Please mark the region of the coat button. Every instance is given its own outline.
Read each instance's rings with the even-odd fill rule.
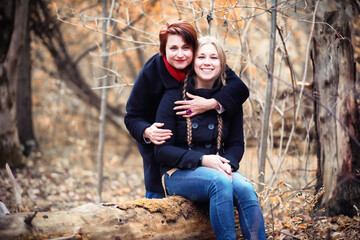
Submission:
[[[192,166],[191,162],[190,164],[189,162],[187,165],[188,168],[191,168]]]
[[[210,123],[208,126],[208,129],[213,130],[214,128],[214,124]]]
[[[212,144],[210,143],[206,144],[205,147],[209,149],[210,147],[211,149]]]
[[[197,129],[198,127],[198,123],[194,122],[193,124],[192,122],[192,127],[193,129]]]

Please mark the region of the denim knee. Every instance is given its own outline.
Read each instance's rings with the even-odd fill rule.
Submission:
[[[211,179],[211,183],[209,186],[209,194],[210,196],[217,193],[220,193],[223,199],[232,199],[233,197],[233,188],[232,183],[229,177],[225,174],[222,174],[222,173],[215,176]]]
[[[255,190],[251,182],[247,181],[244,181],[240,183],[234,183],[234,193],[239,201],[241,202],[249,200],[253,200],[258,201],[258,198]]]

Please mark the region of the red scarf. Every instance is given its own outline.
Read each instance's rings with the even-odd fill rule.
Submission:
[[[183,71],[176,69],[169,64],[165,56],[162,56],[163,59],[166,67],[168,71],[178,82],[182,82],[185,78],[186,74]]]

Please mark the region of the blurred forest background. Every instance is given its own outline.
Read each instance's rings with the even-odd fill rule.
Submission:
[[[135,142],[128,133],[123,123],[126,103],[137,75],[143,65],[159,49],[158,32],[168,20],[181,19],[192,21],[200,36],[209,35],[217,37],[225,46],[229,65],[242,79],[250,89],[250,97],[244,104],[244,132],[246,140],[246,149],[239,171],[253,181],[260,190],[259,194],[268,226],[288,236],[308,236],[309,232],[314,231],[313,238],[350,239],[359,238],[360,155],[359,113],[360,95],[360,20],[359,16],[360,2],[356,0],[278,0],[276,6],[272,7],[273,1],[259,0],[121,0],[103,2],[95,0],[29,0],[3,2],[1,8],[1,56],[0,82],[1,100],[0,113],[1,165],[9,163],[19,187],[22,199],[22,209],[14,196],[14,188],[5,168],[0,169],[0,198],[11,211],[51,211],[67,209],[89,202],[98,202],[98,179],[102,177],[101,202],[112,202],[143,198],[145,193],[143,178],[142,160]],[[260,153],[265,153],[264,175],[259,174]],[[261,138],[264,124],[268,132],[265,149]],[[268,106],[269,124],[264,123],[264,114]],[[102,133],[101,112],[107,116]],[[271,27],[274,11],[277,15],[275,28]],[[276,36],[274,46],[270,45],[272,33]],[[17,33],[19,43],[10,35]],[[106,108],[100,103],[106,98]],[[272,91],[269,96],[269,82]],[[315,217],[324,221],[316,222]]]

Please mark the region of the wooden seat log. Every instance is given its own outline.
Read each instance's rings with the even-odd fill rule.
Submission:
[[[131,201],[122,201],[115,203],[109,203],[97,204],[91,203],[77,207],[68,211],[44,212],[23,212],[0,216],[0,239],[99,239],[103,240],[110,239],[114,240],[135,239],[152,239],[156,240],[183,239],[189,240],[194,239],[215,239],[208,214],[207,207],[202,207],[184,198],[176,196],[172,196],[164,199],[142,199]],[[241,234],[237,227],[237,235]]]

